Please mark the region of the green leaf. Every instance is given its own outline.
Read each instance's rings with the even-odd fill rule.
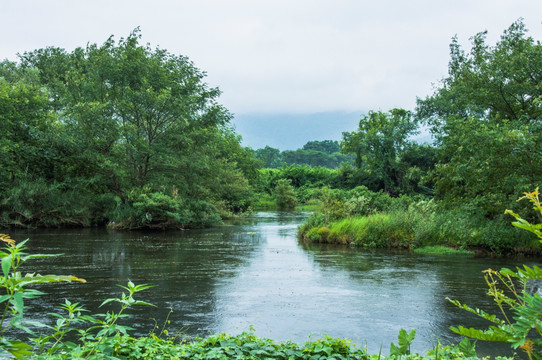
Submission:
[[[509,341],[509,337],[501,331],[495,331],[495,328],[491,328],[488,330],[482,330],[471,328],[466,328],[462,326],[456,327],[450,327],[450,330],[460,335],[475,339],[484,341],[501,342],[507,343]]]
[[[393,356],[399,356],[403,355],[400,350],[399,347],[392,342],[390,346],[390,355]]]
[[[19,293],[15,293],[12,299],[12,303],[16,312],[20,314],[22,314],[24,310],[24,304],[23,297],[23,293],[17,292]]]
[[[468,337],[464,337],[458,345],[458,349],[467,357],[476,357],[477,355],[475,349],[476,342],[472,343],[471,342]]]
[[[62,255],[64,254],[32,254],[20,258],[24,262],[28,260],[40,258],[55,257],[57,257]]]
[[[50,283],[61,282],[77,282],[86,283],[86,280],[84,279],[69,275],[42,275],[26,274],[21,280],[19,284],[20,286],[24,286],[34,284]]]
[[[453,300],[447,297],[446,299],[456,306],[467,311],[472,313],[493,323],[498,324],[503,324],[504,322],[498,318],[497,319],[496,315],[489,314],[482,310],[477,308],[473,309],[467,305],[463,304],[462,304],[457,300]]]
[[[1,263],[3,273],[5,278],[7,278],[9,274],[9,270],[11,269],[12,261],[12,256],[10,255],[7,256],[2,258]]]
[[[31,346],[23,342],[19,341],[7,340],[3,340],[3,344],[1,344],[2,347],[10,353],[16,358],[19,359],[23,359],[24,356],[33,354],[34,353],[30,351],[31,347]]]

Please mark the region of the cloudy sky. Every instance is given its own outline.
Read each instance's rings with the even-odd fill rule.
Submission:
[[[221,101],[236,117],[236,124],[247,145],[295,146],[280,144],[280,137],[297,135],[301,145],[309,139],[335,137],[349,125],[354,126],[360,115],[368,110],[386,110],[396,107],[414,109],[416,97],[424,97],[431,93],[432,85],[446,75],[450,40],[456,34],[463,45],[468,48],[470,37],[480,31],[489,30],[488,40],[493,43],[512,22],[523,17],[531,36],[538,40],[542,40],[542,0],[412,0],[408,1],[322,0],[95,0],[91,1],[63,0],[0,0],[0,59],[15,60],[17,53],[47,46],[59,46],[68,50],[91,43],[103,43],[111,34],[118,38],[128,35],[136,26],[141,28],[143,41],[189,57],[201,69],[208,73],[207,82],[223,91]],[[312,113],[316,125],[303,134],[281,129],[297,120],[309,122]]]

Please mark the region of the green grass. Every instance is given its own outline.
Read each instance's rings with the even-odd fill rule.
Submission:
[[[368,216],[349,218],[334,222],[330,222],[328,226],[323,225],[309,227],[303,225],[300,229],[300,237],[305,240],[312,242],[348,244],[366,247],[391,248],[410,248],[414,235],[409,226],[405,223],[400,221],[394,216],[387,214],[376,214]]]
[[[299,227],[298,235],[301,240],[307,242],[345,244],[363,247],[413,249],[420,249],[419,253],[438,255],[445,255],[458,254],[452,249],[464,249],[469,252],[463,255],[472,255],[471,250],[475,249],[491,255],[519,254],[538,255],[542,254],[542,247],[535,236],[510,225],[511,220],[505,219],[492,220],[473,216],[466,210],[440,210],[424,212],[414,208],[391,211],[387,213],[378,213],[366,216],[354,216],[335,221],[327,221],[322,214],[316,213]]]
[[[474,256],[475,253],[472,251],[461,249],[456,249],[440,245],[436,245],[434,246],[425,246],[420,248],[414,249],[415,253],[423,255],[440,256],[458,255],[463,256]]]
[[[318,205],[312,204],[300,204],[302,205],[297,205],[295,208],[296,211],[303,211],[310,212],[315,211],[318,209]]]

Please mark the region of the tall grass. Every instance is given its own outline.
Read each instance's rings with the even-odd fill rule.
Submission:
[[[397,209],[365,216],[353,216],[326,223],[321,215],[315,214],[304,224],[299,229],[299,236],[302,241],[309,242],[345,244],[367,247],[412,249],[439,245],[456,249],[475,250],[496,254],[510,253],[539,254],[542,249],[536,238],[530,234],[526,234],[511,226],[507,218],[492,220],[470,214],[469,209],[462,208],[449,210],[428,206],[425,202],[410,205],[407,209]]]

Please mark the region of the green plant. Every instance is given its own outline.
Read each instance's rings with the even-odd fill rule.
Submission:
[[[475,349],[476,342],[472,342],[465,336],[459,344],[451,346],[443,346],[437,339],[437,343],[434,349],[428,351],[428,357],[431,357],[436,360],[441,359],[455,359],[464,357],[471,358],[477,358],[477,355]],[[501,357],[496,357],[497,359]]]
[[[35,353],[46,359],[56,356],[62,358],[82,358],[86,359],[98,357],[98,354],[111,354],[117,352],[123,337],[129,337],[128,332],[133,329],[129,326],[120,324],[119,320],[131,316],[125,312],[133,306],[138,305],[152,306],[152,304],[135,299],[133,295],[153,286],[143,284],[137,285],[130,281],[127,286],[118,286],[125,290],[120,298],[109,298],[103,301],[100,307],[104,306],[110,303],[116,303],[120,305],[120,309],[116,312],[112,310],[105,313],[90,315],[82,314],[88,311],[79,304],[66,300],[61,309],[66,315],[56,313],[50,314],[57,319],[55,324],[47,327],[54,331],[49,335],[33,339],[37,349]],[[77,333],[77,343],[70,341],[62,341],[69,332]]]
[[[530,290],[530,281],[542,279],[542,269],[536,266],[530,267],[524,265],[523,268],[516,268],[516,272],[506,268],[497,271],[490,269],[484,271],[484,277],[489,289],[487,294],[492,297],[502,315],[502,319],[479,309],[474,309],[455,300],[447,299],[455,305],[487,320],[493,324],[486,330],[482,330],[460,326],[451,328],[451,330],[461,335],[480,340],[509,343],[514,349],[521,348],[530,359],[542,359],[542,297],[536,292]],[[535,233],[542,243],[542,224],[532,224],[522,218],[511,210],[506,210],[506,213],[511,215],[517,220],[511,224],[517,227]],[[542,207],[540,203],[538,188],[534,192],[528,193],[517,201],[528,199],[533,205],[534,210],[542,215]]]
[[[67,281],[69,282],[74,281],[85,282],[85,280],[72,276],[29,274],[22,274],[19,269],[26,261],[37,258],[49,257],[54,255],[36,254],[30,255],[25,252],[26,248],[25,244],[28,240],[18,243],[18,244],[6,234],[0,234],[0,240],[7,244],[3,251],[0,251],[2,273],[0,277],[0,286],[3,290],[3,294],[0,297],[0,302],[3,306],[2,317],[0,321],[0,352],[7,352],[19,359],[26,355],[32,354],[30,345],[19,340],[10,339],[9,330],[15,329],[19,329],[31,334],[33,334],[33,330],[29,327],[37,324],[24,320],[25,299],[33,299],[43,294],[41,291],[28,287],[37,284],[49,283]]]
[[[514,226],[528,231],[536,235],[542,243],[542,224],[532,224],[527,221],[523,219],[517,214],[510,210],[507,210],[504,212],[511,215],[517,220],[511,224]],[[539,195],[539,188],[537,187],[534,192],[530,193],[523,193],[526,195],[518,200],[519,201],[526,199],[535,205],[533,205],[533,209],[542,216],[542,206],[540,202]]]
[[[407,333],[407,330],[401,329],[398,336],[398,345],[391,343],[390,348],[390,356],[395,356],[410,355],[410,346],[415,338],[416,330],[414,329]]]

